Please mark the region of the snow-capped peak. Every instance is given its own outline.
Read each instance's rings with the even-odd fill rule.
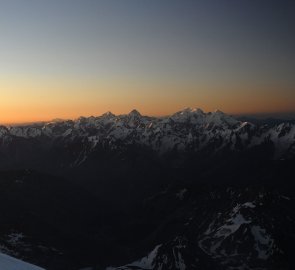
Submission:
[[[137,110],[133,110],[128,114],[115,116],[110,111],[100,116],[85,117],[81,117],[73,121],[69,120],[65,121],[52,122],[38,125],[19,126],[8,128],[4,127],[0,127],[0,138],[16,137],[29,138],[43,137],[49,140],[60,137],[68,140],[73,140],[78,137],[83,139],[88,138],[95,138],[96,141],[109,140],[113,143],[118,139],[123,144],[137,144],[149,147],[161,153],[174,149],[185,151],[187,149],[197,151],[214,145],[214,151],[220,150],[226,146],[233,150],[238,149],[242,149],[260,144],[268,138],[280,149],[278,156],[282,155],[287,151],[293,151],[295,143],[295,125],[291,124],[285,124],[274,127],[260,127],[253,124],[239,121],[233,117],[219,110],[212,112],[205,113],[201,109],[186,108],[169,116],[161,117],[154,117],[142,116]]]
[[[201,109],[197,108],[193,108],[188,107],[184,108],[185,109],[179,111],[174,114],[175,115],[196,114],[204,114],[204,113]]]
[[[215,110],[213,113],[208,113],[207,116],[207,122],[215,125],[216,126],[223,126],[224,124],[228,126],[232,126],[236,125],[240,123],[241,122],[237,120],[233,117],[229,115],[228,115],[223,112],[219,110]]]
[[[224,115],[225,113],[218,109],[215,109],[214,113],[217,114],[219,114]]]
[[[115,117],[115,115],[111,112],[109,111],[101,115],[101,117],[110,118]]]
[[[132,117],[141,117],[141,114],[135,109],[133,109],[128,115]]]

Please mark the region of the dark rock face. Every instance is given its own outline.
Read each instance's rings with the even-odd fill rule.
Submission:
[[[240,182],[224,181],[223,174],[212,173],[206,177],[206,181],[201,183],[199,181],[176,185],[155,196],[148,201],[144,213],[151,221],[155,228],[149,240],[155,243],[151,252],[139,257],[135,260],[115,269],[292,269],[294,265],[290,256],[294,240],[294,194],[294,172],[291,168],[292,164],[275,164],[269,165],[262,165],[259,171],[246,173],[248,177],[258,178],[261,182],[244,181]],[[273,175],[261,175],[266,169],[272,171]],[[286,181],[280,185],[279,175]],[[218,176],[218,180],[211,178]],[[135,266],[139,268],[131,268]]]

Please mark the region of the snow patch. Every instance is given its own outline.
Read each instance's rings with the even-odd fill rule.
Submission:
[[[153,269],[154,263],[154,261],[158,253],[158,249],[162,246],[160,245],[159,245],[155,247],[153,251],[152,251],[145,257],[137,261],[131,263],[124,266],[118,267],[107,267],[106,270],[127,269],[128,269],[129,266],[133,267],[137,267],[145,269]]]
[[[176,194],[176,196],[179,200],[183,200],[184,198],[184,196],[187,191],[187,189],[185,188],[181,190]]]
[[[7,255],[0,253],[0,269],[3,270],[46,270],[28,263],[22,261]]]
[[[266,230],[260,227],[255,225],[256,226],[252,226],[251,231],[255,240],[255,244],[254,246],[256,250],[258,253],[258,258],[261,259],[265,260],[269,258],[269,257],[272,253],[274,242],[274,241],[266,231]]]

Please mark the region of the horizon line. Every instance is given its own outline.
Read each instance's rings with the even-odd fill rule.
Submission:
[[[78,119],[83,117],[87,118],[92,117],[98,117],[103,115],[107,113],[111,113],[116,116],[127,115],[133,111],[138,111],[142,116],[159,117],[166,117],[185,110],[186,109],[198,110],[199,109],[206,113],[211,113],[216,111],[220,111],[228,115],[235,117],[251,117],[259,119],[268,118],[272,118],[286,120],[295,120],[295,111],[277,112],[259,112],[233,113],[229,113],[222,111],[218,109],[211,111],[206,112],[199,108],[186,107],[181,110],[178,110],[172,113],[168,114],[155,115],[153,114],[142,114],[136,109],[131,110],[130,112],[126,113],[115,114],[110,111],[106,111],[105,113],[93,115],[81,115],[76,117],[62,118],[57,117],[48,119],[43,119],[31,121],[9,122],[0,122],[0,125],[5,126],[21,126],[45,123],[63,121],[67,121],[71,120],[74,121]]]

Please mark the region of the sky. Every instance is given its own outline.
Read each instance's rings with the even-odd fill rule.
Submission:
[[[89,0],[0,0],[0,123],[16,123],[49,120],[55,118],[74,118],[81,116],[99,115],[107,111],[111,111],[116,114],[127,113],[136,107],[142,114],[155,115],[166,115],[187,107],[199,107],[206,111],[218,109],[231,114],[284,113],[291,113],[295,111],[295,1],[273,0]]]

